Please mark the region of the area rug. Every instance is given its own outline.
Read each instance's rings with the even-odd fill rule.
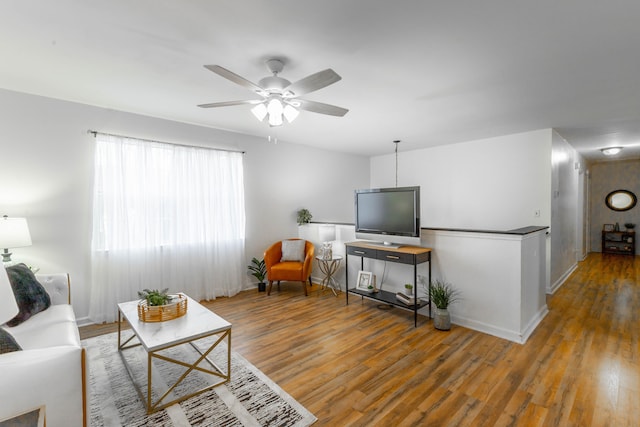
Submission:
[[[90,395],[90,427],[141,426],[181,427],[194,426],[285,426],[300,427],[312,425],[318,419],[264,374],[235,351],[231,352],[231,382],[149,415],[146,414],[145,403],[141,401],[117,349],[117,332],[84,340],[83,345],[87,351],[90,378],[88,387]],[[156,393],[156,384],[161,389],[184,372],[185,368],[159,360],[154,360],[153,397]],[[146,393],[146,353],[141,346],[123,351],[137,381]],[[193,371],[175,391],[179,395],[187,395],[189,390],[196,390],[212,383],[209,375]],[[193,360],[198,355],[188,344],[168,349],[164,354],[182,360]],[[211,359],[225,366],[227,349],[224,341],[212,352]],[[202,347],[206,347],[215,336],[200,341]]]

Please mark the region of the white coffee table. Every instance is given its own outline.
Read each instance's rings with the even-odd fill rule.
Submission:
[[[187,311],[185,315],[175,319],[159,322],[143,322],[139,320],[137,310],[138,300],[126,302],[118,304],[118,349],[130,377],[142,401],[146,401],[147,413],[151,413],[204,392],[229,381],[231,376],[231,324],[194,300],[187,296]],[[169,385],[168,390],[154,402],[152,402],[152,367],[154,358],[183,366],[188,368],[173,385]],[[147,352],[147,395],[142,394],[142,389],[136,381],[131,368],[124,356],[123,351],[141,345]],[[167,402],[162,403],[180,383],[194,370],[208,374],[216,378],[214,383],[205,387]],[[189,363],[172,358],[160,353],[164,350],[182,344],[190,344],[201,356],[193,363]],[[226,339],[227,343],[227,352],[226,369],[222,369],[208,357],[211,351]],[[218,335],[217,339],[206,349],[200,349],[194,342],[213,335]],[[133,335],[122,342],[122,324],[123,318],[130,324]],[[206,364],[199,366],[205,359],[213,369],[208,368]],[[129,343],[136,337],[138,342]]]

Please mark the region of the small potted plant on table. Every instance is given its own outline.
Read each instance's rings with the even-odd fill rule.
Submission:
[[[178,294],[174,295],[168,294],[168,288],[161,290],[144,289],[143,291],[138,291],[138,295],[141,299],[138,305],[138,315],[140,319],[145,322],[159,322],[174,319],[187,313],[187,300],[185,294]]]
[[[138,291],[138,297],[147,301],[148,306],[160,306],[168,304],[171,298],[168,294],[168,288],[161,290],[155,290],[145,289],[142,291]]]

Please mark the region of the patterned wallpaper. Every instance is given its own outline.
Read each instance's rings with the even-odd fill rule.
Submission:
[[[600,162],[593,164],[589,167],[590,175],[590,239],[592,252],[601,252],[601,231],[604,224],[619,224],[621,230],[624,230],[624,223],[630,222],[636,224],[635,230],[637,234],[640,230],[640,200],[632,210],[620,212],[609,209],[605,203],[606,196],[612,191],[622,189],[630,191],[640,198],[640,160]],[[640,254],[638,244],[636,244],[636,255]]]

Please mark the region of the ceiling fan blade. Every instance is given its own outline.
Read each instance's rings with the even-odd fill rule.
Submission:
[[[247,105],[245,104],[253,105],[258,104],[263,102],[263,100],[243,100],[239,101],[229,101],[212,103],[202,104],[198,105],[198,107],[205,108],[209,108],[222,107],[240,105]]]
[[[345,115],[349,110],[344,108],[339,107],[314,101],[298,99],[296,101],[300,102],[299,108],[308,111],[323,114],[341,117]]]
[[[283,92],[286,97],[288,92],[292,94],[287,96],[289,97],[296,97],[318,90],[341,80],[341,77],[336,72],[331,69],[327,69],[306,77],[293,83],[284,89]]]
[[[261,87],[242,77],[218,65],[204,65],[204,67],[213,72],[237,84],[257,93],[261,93],[265,91]]]

